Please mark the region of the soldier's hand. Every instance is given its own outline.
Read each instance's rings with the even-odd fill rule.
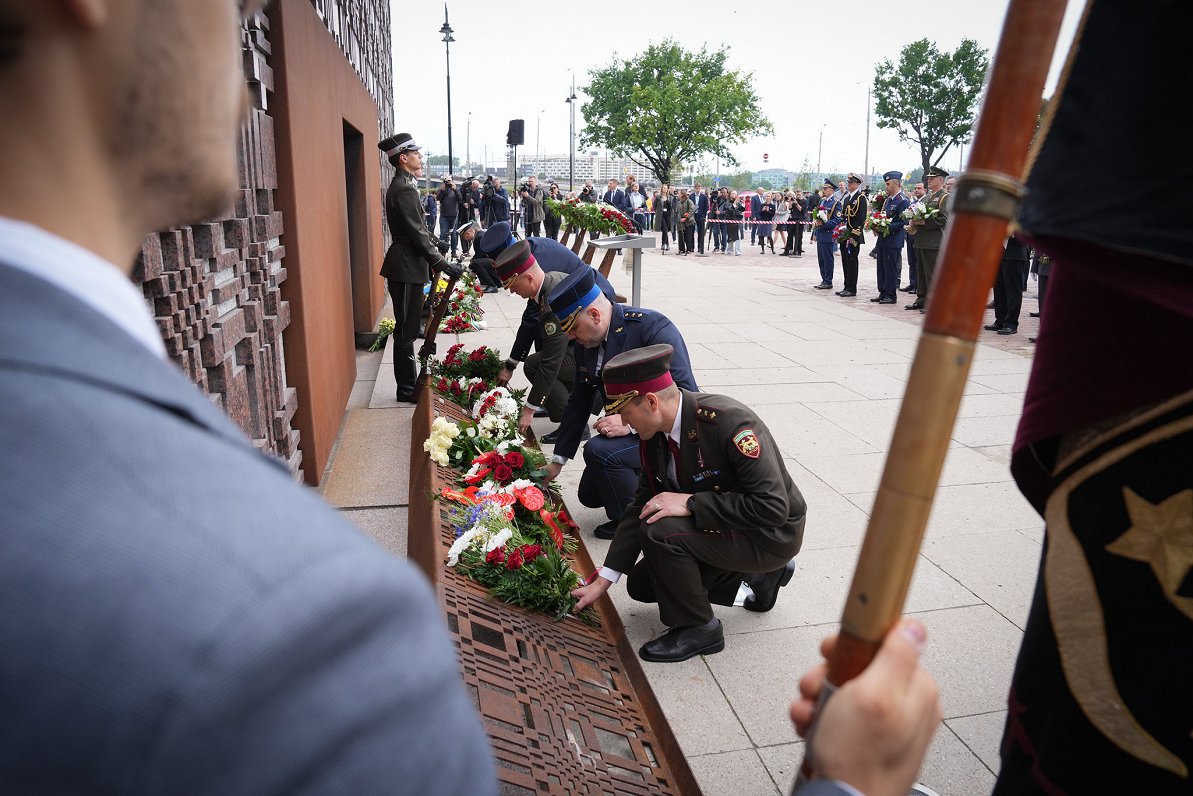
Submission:
[[[607,592],[612,582],[598,575],[593,577],[592,582],[573,590],[570,594],[578,600],[573,610],[578,612],[592,604]]]
[[[549,484],[557,478],[562,469],[563,465],[556,462],[552,462],[548,465],[546,476],[542,479],[544,484]]]
[[[664,517],[684,517],[691,516],[691,512],[687,508],[686,504],[690,495],[685,493],[664,492],[652,497],[644,506],[639,515],[640,519],[644,519],[649,525]]]
[[[446,255],[450,250],[449,244],[441,240],[436,245],[437,251],[442,255]]]
[[[521,411],[518,423],[518,430],[521,434],[525,435],[529,429],[535,412],[534,408],[525,404]]]
[[[620,414],[607,415],[597,420],[593,427],[601,435],[609,438],[624,436],[634,433],[632,427],[627,424],[622,422]]]
[[[503,366],[496,378],[496,385],[500,387],[507,386],[512,377],[513,372],[510,368]]]

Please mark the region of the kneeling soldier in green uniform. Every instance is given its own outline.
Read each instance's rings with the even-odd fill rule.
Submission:
[[[639,433],[643,470],[637,493],[621,519],[602,568],[584,586],[573,591],[578,610],[591,604],[628,571],[627,591],[635,600],[659,603],[660,617],[670,630],[641,647],[638,655],[646,661],[675,662],[724,649],[722,623],[713,615],[711,603],[732,606],[743,579],[754,592],[745,602],[746,609],[763,612],[773,608],[780,588],[792,578],[805,524],[806,504],[787,471],[771,433],[749,408],[726,396],[687,392],[674,384],[669,371],[672,346],[663,344],[627,351],[612,358],[603,369],[608,414],[617,412]]]

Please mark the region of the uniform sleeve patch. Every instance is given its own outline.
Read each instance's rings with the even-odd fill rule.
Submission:
[[[742,454],[753,459],[758,459],[760,455],[761,451],[760,445],[753,429],[745,429],[734,436],[733,441],[735,445]]]
[[[546,335],[553,336],[558,332],[559,328],[557,324],[553,322],[548,322],[544,324],[544,332]]]

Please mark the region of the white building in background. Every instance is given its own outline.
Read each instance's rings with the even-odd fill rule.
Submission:
[[[615,177],[624,185],[628,176],[632,176],[645,185],[657,183],[656,178],[649,170],[627,158],[607,157],[601,152],[578,153],[575,157],[575,182],[578,189],[587,180],[592,180],[596,186],[602,186],[611,178]],[[555,181],[566,189],[570,168],[569,157],[565,154],[546,156],[537,160],[532,157],[528,162],[536,173],[545,175],[546,179]]]

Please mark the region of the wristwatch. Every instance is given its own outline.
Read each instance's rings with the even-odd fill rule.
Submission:
[[[688,497],[685,505],[687,509],[690,513],[694,515],[696,507],[696,496],[693,494]]]

